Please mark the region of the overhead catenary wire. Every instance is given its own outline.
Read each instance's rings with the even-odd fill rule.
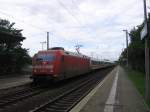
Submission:
[[[31,24],[21,19],[19,19],[8,13],[4,11],[3,12],[1,8],[0,11],[0,13],[8,17],[18,21],[26,25],[30,25],[30,27],[38,29],[38,30],[46,32],[48,30],[46,28],[42,28],[38,26]],[[71,10],[64,5],[60,0],[57,0],[57,1],[61,7],[62,7],[66,10],[68,14],[72,16],[74,19],[75,21],[76,19],[76,22],[80,25],[76,27],[77,26],[73,27],[75,26],[71,27],[72,28],[80,28],[84,29],[88,27],[83,26],[80,20],[73,14]],[[68,28],[70,29],[70,27]]]
[[[72,27],[75,28],[86,29],[84,28],[88,29],[87,28],[89,29],[89,27],[85,26],[83,26],[81,21],[72,13],[71,9],[67,8],[64,4],[65,3],[63,3],[59,0],[57,0],[57,1],[61,7],[63,7],[67,12],[69,14],[75,19],[73,20],[77,20],[75,21],[80,25],[76,27]],[[90,32],[88,31],[86,31],[88,34],[90,34]],[[74,2],[73,0],[72,2]],[[79,10],[78,9],[78,11],[79,11]],[[85,32],[85,31],[84,31],[84,32]]]
[[[76,19],[76,21],[80,26],[81,24],[81,23],[77,17],[73,14],[72,13],[60,0],[57,0],[57,1],[61,7],[62,7],[66,10],[68,14],[72,16],[74,19],[75,21]]]
[[[26,25],[30,25],[30,27],[40,30],[44,31],[45,33],[46,29],[47,28],[42,28],[38,26],[31,24],[21,19],[19,19],[15,17],[7,12],[2,11],[2,9],[0,9],[0,14],[4,15],[8,17],[18,21]],[[70,27],[64,27],[69,29],[72,28],[86,28],[83,26],[74,26]],[[77,21],[79,21],[78,19]]]

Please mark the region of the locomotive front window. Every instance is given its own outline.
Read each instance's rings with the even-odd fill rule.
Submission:
[[[54,61],[55,57],[53,54],[41,55],[42,54],[38,55],[37,54],[36,61],[50,61],[48,62]]]

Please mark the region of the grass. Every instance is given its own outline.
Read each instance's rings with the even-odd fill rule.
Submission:
[[[148,101],[146,101],[146,102],[150,109],[150,100]]]
[[[145,91],[145,78],[144,73],[142,73],[138,71],[127,69],[126,70],[127,72],[129,77],[135,85],[137,89],[143,97],[144,99]],[[150,109],[150,101],[146,101],[146,102]]]

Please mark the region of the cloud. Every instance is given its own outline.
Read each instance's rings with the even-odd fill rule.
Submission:
[[[97,56],[114,60],[118,58],[121,52],[123,47],[122,45],[125,44],[125,35],[122,31],[124,28],[129,30],[138,25],[142,23],[143,19],[143,1],[139,0],[132,0],[128,1],[122,0],[114,0],[116,1],[108,0],[45,0],[41,1],[37,0],[27,0],[23,1],[17,0],[1,0],[0,2],[1,6],[0,11],[0,16],[1,18],[10,20],[12,22],[16,22],[16,28],[24,29],[23,34],[27,38],[23,43],[23,47],[28,48],[31,55],[32,55],[42,48],[40,42],[46,41],[46,32],[49,31],[50,33],[50,47],[56,46],[60,46],[65,47],[65,49],[74,51],[74,46],[77,44],[82,44],[83,46],[81,50],[84,54],[91,55],[91,52],[94,52],[96,57]]]

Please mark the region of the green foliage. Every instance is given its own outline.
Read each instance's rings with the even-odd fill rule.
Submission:
[[[145,93],[144,94],[145,90],[145,78],[143,73],[133,70],[128,70],[130,69],[127,70],[128,74],[129,77],[135,85],[142,96],[144,97]]]
[[[129,69],[126,69],[127,72],[129,77],[136,87],[138,91],[139,91],[143,98],[144,98],[145,94],[145,78],[143,73],[141,72]],[[150,107],[150,100],[147,100],[146,102],[149,107]]]
[[[140,34],[142,28],[141,27],[140,25],[137,29],[134,29],[130,31],[130,34],[131,42],[128,49],[129,53],[129,63],[133,69],[141,71],[145,72],[144,71],[144,64],[145,58],[144,51],[145,53],[144,49],[145,51],[144,47],[144,43],[145,42],[141,41]]]
[[[7,20],[0,19],[0,31],[8,32],[9,33],[15,35],[23,37],[22,36],[22,35],[21,31],[23,30],[19,30],[17,29],[12,27],[16,24],[15,23],[11,23]]]
[[[9,73],[22,71],[20,70],[27,64],[31,63],[31,59],[29,55],[28,54],[27,49],[22,48],[21,46],[22,46],[21,42],[26,38],[24,36],[23,38],[21,31],[23,30],[19,30],[13,27],[15,23],[11,23],[7,20],[4,20],[0,19],[0,69],[1,73]]]
[[[145,46],[144,41],[141,40],[140,34],[143,27],[143,24],[139,25],[137,28],[133,28],[130,32],[129,34],[130,38],[130,42],[129,47],[123,51],[120,57],[120,60],[119,58],[121,65],[122,63],[124,64],[126,63],[127,55],[127,50],[128,48],[128,59],[129,65],[132,69],[142,71],[140,72],[144,72],[145,54]]]

